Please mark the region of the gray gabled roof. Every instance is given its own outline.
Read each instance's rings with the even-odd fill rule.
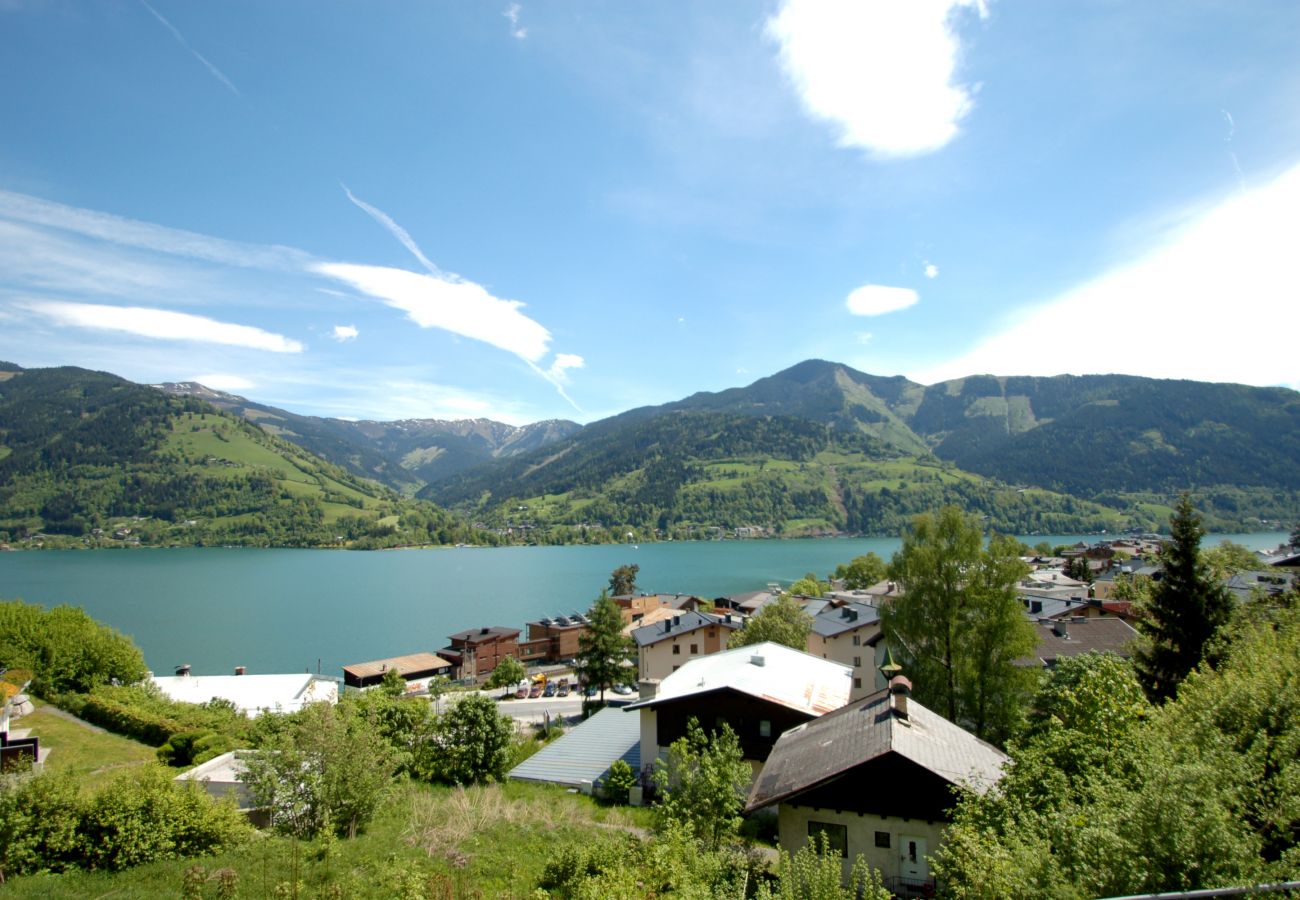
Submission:
[[[812,631],[823,637],[829,637],[867,625],[879,623],[879,610],[875,607],[867,604],[852,602],[838,608],[832,607],[825,608],[813,617]]]
[[[785,732],[778,740],[752,788],[746,808],[748,812],[783,801],[824,784],[864,764],[894,752],[955,785],[964,785],[981,792],[998,781],[1008,758],[996,748],[911,699],[908,703],[909,714],[905,720],[891,710],[888,690],[881,691]]]
[[[600,711],[530,757],[507,773],[513,779],[572,785],[597,782],[603,779],[613,761],[624,759],[636,774],[640,772],[640,720],[638,716],[624,716],[622,708],[609,707]]]
[[[684,612],[633,630],[632,635],[638,647],[643,647],[708,626],[720,626],[724,628],[735,629],[742,627],[739,617],[728,615],[712,615],[693,612]]]

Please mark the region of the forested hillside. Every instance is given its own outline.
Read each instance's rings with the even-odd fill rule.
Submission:
[[[569,439],[504,464],[487,465],[425,488],[421,494],[495,524],[555,525],[686,533],[757,525],[781,533],[836,531],[891,534],[914,513],[952,502],[983,515],[997,528],[1028,532],[1162,528],[1176,495],[1192,490],[1213,529],[1233,531],[1277,527],[1300,515],[1300,395],[1294,391],[1117,376],[973,377],[924,387],[901,377],[883,378],[824,361],[808,361],[739,389],[697,395],[664,406],[640,408],[588,426]]]
[[[549,420],[520,427],[480,418],[467,420],[411,419],[386,422],[370,420],[357,421],[301,415],[191,382],[172,382],[156,386],[171,395],[196,397],[254,423],[266,431],[298,444],[311,452],[362,477],[374,479],[406,494],[494,459],[516,456],[573,434],[582,426],[568,420]]]
[[[198,399],[169,396],[111,375],[73,368],[23,370],[9,364],[0,373],[0,541],[59,546],[167,545],[382,546],[491,540],[429,503],[405,500],[384,487],[359,478]]]

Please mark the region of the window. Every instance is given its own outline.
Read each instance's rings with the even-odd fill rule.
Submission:
[[[760,737],[767,738],[771,738],[771,721],[763,719],[759,723],[759,733]]]
[[[675,643],[672,647],[672,655],[680,655],[680,646]]]
[[[853,666],[856,668],[861,666],[861,656],[853,656]]]
[[[853,646],[861,646],[861,639],[860,635],[854,634],[852,637],[852,642]]]
[[[862,686],[862,681],[861,677],[855,677],[853,680],[855,689],[860,689]]]
[[[813,821],[808,822],[808,834],[810,842],[817,846],[820,835],[826,834],[828,850],[838,852],[842,858],[847,858],[847,830],[845,825],[836,824]]]
[[[889,832],[879,831],[875,831],[875,846],[878,848],[889,848],[891,845],[891,837]]]
[[[698,644],[692,643],[690,646],[690,654],[694,655],[698,654]]]

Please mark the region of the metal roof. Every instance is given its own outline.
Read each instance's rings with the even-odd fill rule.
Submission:
[[[711,615],[694,612],[683,612],[637,628],[631,632],[638,647],[648,646],[671,637],[678,636],[704,627],[719,626],[726,628],[740,628],[741,624],[739,617],[728,615]]]
[[[909,698],[907,719],[897,716],[890,708],[887,689],[785,732],[778,740],[752,788],[746,810],[751,811],[776,803],[827,783],[857,767],[893,752],[927,769],[952,784],[962,784],[981,792],[1000,779],[1007,757],[996,748]]]
[[[813,617],[812,631],[820,636],[829,637],[867,625],[879,623],[879,611],[876,607],[861,603],[849,603],[842,607],[836,608],[826,608]]]
[[[263,674],[259,675],[223,675],[153,676],[152,680],[167,697],[177,701],[200,704],[219,698],[228,700],[246,715],[255,716],[266,711],[290,712],[300,709],[306,704],[319,701],[338,702],[338,679],[329,679],[309,674]]]
[[[729,689],[813,715],[820,715],[843,706],[849,700],[853,670],[848,666],[827,660],[773,642],[764,642],[694,658],[663,680],[655,697],[629,705],[628,710],[657,705],[684,697]]]
[[[507,775],[513,779],[572,785],[601,781],[615,760],[624,759],[636,774],[640,772],[640,717],[623,715],[623,708],[608,707],[600,711],[512,769]]]
[[[382,674],[391,669],[396,669],[401,676],[411,672],[419,672],[448,667],[452,664],[438,655],[426,652],[422,652],[391,658],[343,666],[343,671],[359,679]]]

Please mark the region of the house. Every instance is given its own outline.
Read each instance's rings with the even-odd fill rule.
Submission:
[[[1131,658],[1132,644],[1137,636],[1136,630],[1122,618],[1108,616],[1094,617],[1070,616],[1053,619],[1041,619],[1035,625],[1038,641],[1034,659],[1037,664],[1047,667],[1053,667],[1059,659],[1076,656],[1091,652],[1111,653],[1124,658]]]
[[[932,896],[935,886],[927,857],[942,845],[944,829],[955,801],[954,786],[982,792],[998,781],[1008,758],[995,748],[911,699],[908,679],[896,675],[889,687],[786,732],[777,742],[752,787],[746,807],[748,814],[776,805],[780,846],[793,855],[814,836],[825,833],[831,847],[841,852],[845,875],[858,854],[881,873],[887,887],[899,896]]]
[[[242,778],[247,770],[245,759],[257,750],[237,750],[222,754],[175,777],[174,781],[182,783],[194,783],[200,785],[213,799],[222,800],[229,796],[233,797],[237,807],[255,826],[264,827],[269,825],[269,815],[266,809],[256,807],[250,790]]]
[[[365,689],[381,684],[389,670],[396,670],[406,682],[407,693],[427,691],[431,680],[439,676],[450,678],[453,673],[452,663],[432,653],[422,652],[413,654],[368,662],[348,665],[343,667],[345,685],[352,688]]]
[[[540,664],[552,664],[575,658],[579,651],[579,643],[581,636],[590,632],[589,623],[585,615],[575,612],[568,616],[562,615],[544,618],[527,624],[527,640],[518,644],[519,652],[518,659],[527,665]]]
[[[491,626],[463,631],[449,636],[449,645],[437,654],[449,660],[456,667],[457,677],[463,680],[476,680],[491,673],[499,662],[506,657],[519,658],[518,639],[521,630],[497,626]]]
[[[727,613],[720,615],[686,612],[634,629],[631,634],[638,650],[638,675],[640,680],[665,678],[693,658],[725,649],[730,633],[743,626],[740,617]]]
[[[858,699],[877,689],[875,671],[876,665],[875,648],[880,641],[881,630],[879,610],[874,606],[850,601],[842,606],[825,605],[813,618],[807,644],[808,654],[837,662],[852,668],[851,700]]]
[[[686,735],[688,721],[693,717],[707,729],[724,721],[736,732],[744,756],[757,770],[782,732],[848,703],[851,687],[851,668],[770,641],[693,658],[662,680],[646,679],[641,682],[641,699],[625,708],[639,713],[641,726],[641,762],[647,767],[675,741]]]
[[[233,675],[225,676],[180,674],[173,676],[152,676],[152,681],[170,699],[199,705],[219,698],[231,702],[241,714],[253,718],[264,712],[294,712],[313,702],[337,703],[338,697],[338,683],[336,679],[308,674]],[[188,673],[188,667],[182,667],[182,671]]]
[[[1274,571],[1244,571],[1235,574],[1225,580],[1224,585],[1238,602],[1246,602],[1259,595],[1276,596],[1293,589],[1296,577],[1292,573]]]

